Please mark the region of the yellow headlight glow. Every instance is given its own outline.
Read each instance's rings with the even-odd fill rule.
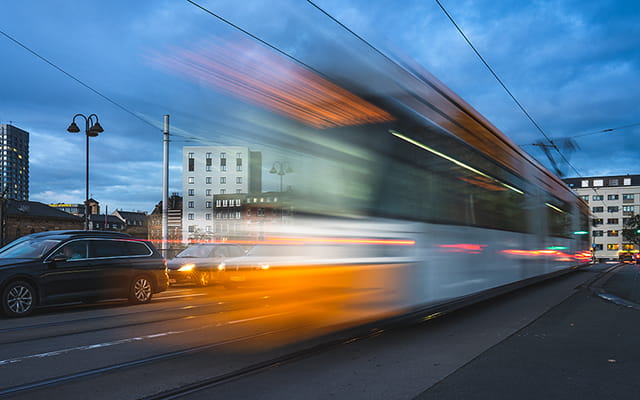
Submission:
[[[189,271],[193,270],[195,266],[195,264],[191,264],[193,263],[189,264],[186,264],[182,266],[177,270],[181,272]]]

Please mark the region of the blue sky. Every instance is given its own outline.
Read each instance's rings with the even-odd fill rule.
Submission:
[[[97,113],[106,132],[91,140],[91,194],[111,211],[118,209],[150,211],[161,196],[162,114],[170,114],[176,136],[171,148],[171,191],[181,191],[181,146],[200,144],[184,137],[201,137],[205,144],[238,144],[233,131],[242,130],[242,118],[236,110],[241,102],[192,79],[187,79],[158,65],[158,56],[175,54],[181,49],[196,49],[221,39],[247,40],[244,35],[185,1],[33,1],[0,3],[0,29],[128,110],[116,107],[0,34],[0,89],[0,123],[11,123],[31,133],[30,164],[30,199],[45,202],[82,202],[84,198],[84,136],[65,132],[74,113]],[[633,1],[441,1],[489,64],[547,134],[555,139],[640,123],[640,3]],[[544,139],[473,52],[435,1],[359,0],[317,0],[317,4],[382,51],[411,57],[451,88],[517,143],[527,145]],[[348,61],[332,57],[342,50],[363,45],[305,1],[247,1],[200,1],[202,5],[320,70],[348,66]],[[565,155],[581,175],[640,173],[637,162],[640,129],[640,125],[574,139],[580,150]],[[550,165],[538,147],[523,147],[545,165]],[[568,166],[562,166],[568,177],[577,175]],[[273,183],[267,176],[265,191]]]

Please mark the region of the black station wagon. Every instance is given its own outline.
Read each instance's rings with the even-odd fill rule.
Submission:
[[[0,249],[0,278],[1,308],[5,315],[15,317],[28,315],[37,306],[81,301],[90,302],[105,299],[128,298],[131,303],[138,304],[150,302],[153,294],[168,289],[168,279],[166,261],[149,241],[135,239],[124,233],[96,231],[50,231],[28,235],[14,241]]]

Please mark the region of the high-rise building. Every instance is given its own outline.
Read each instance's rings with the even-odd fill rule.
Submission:
[[[597,258],[604,259],[618,259],[621,252],[635,252],[639,250],[637,246],[624,240],[622,231],[628,223],[630,218],[640,213],[640,175],[619,175],[614,176],[604,176],[563,179],[589,206],[591,213],[591,225],[590,238]]]
[[[0,189],[6,198],[25,201],[29,199],[29,133],[10,124],[0,124]]]
[[[233,146],[184,146],[183,151],[183,240],[188,242],[189,238],[214,236],[214,195],[238,193],[259,193],[262,189],[262,156],[260,152],[252,152],[247,147]]]

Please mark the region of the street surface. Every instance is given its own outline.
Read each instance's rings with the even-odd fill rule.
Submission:
[[[43,309],[27,319],[0,319],[0,397],[26,399],[116,399],[161,398],[351,399],[558,398],[634,398],[639,388],[635,377],[640,363],[638,310],[628,306],[638,299],[640,277],[636,265],[627,265],[610,274],[603,273],[613,265],[600,264],[415,325],[373,331],[366,337],[319,346],[336,337],[337,324],[355,317],[336,307],[345,294],[332,290],[305,297],[286,289],[270,290],[259,285],[235,288],[178,286],[158,295],[149,305],[128,306],[124,301]]]

